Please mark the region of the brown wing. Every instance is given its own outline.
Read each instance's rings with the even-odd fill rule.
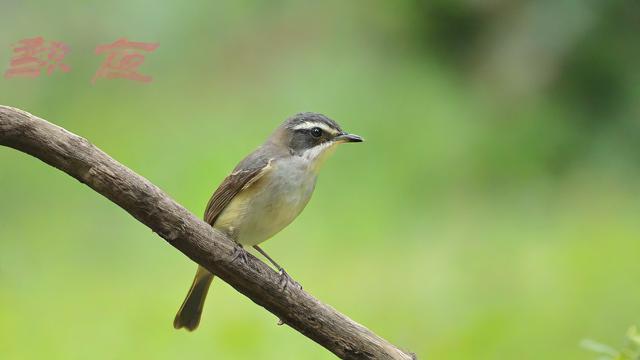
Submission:
[[[257,181],[271,167],[271,161],[264,162],[264,166],[240,170],[235,171],[224,179],[224,180],[214,193],[208,203],[205,211],[204,220],[208,223],[213,226],[215,222],[224,209],[238,193],[247,188]]]

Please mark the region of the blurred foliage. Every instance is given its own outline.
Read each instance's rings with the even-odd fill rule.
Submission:
[[[619,351],[618,351],[607,345],[599,343],[595,341],[587,339],[583,340],[582,345],[584,348],[599,354],[598,360],[636,360],[640,359],[640,334],[636,326],[631,326],[627,332],[624,347]]]
[[[13,43],[35,35],[68,43],[72,49],[65,59],[73,71],[34,79],[0,78],[0,103],[25,109],[89,139],[119,161],[151,180],[196,214],[201,214],[211,193],[238,160],[253,149],[286,117],[298,111],[322,111],[368,142],[342,147],[325,165],[312,201],[299,218],[264,247],[308,291],[400,346],[434,359],[588,359],[576,343],[587,335],[611,343],[628,324],[640,322],[637,255],[640,251],[639,195],[640,80],[639,59],[640,2],[629,0],[589,1],[423,0],[381,1],[203,1],[161,3],[146,1],[6,1],[1,3],[0,63],[8,65]],[[0,358],[107,359],[119,358],[329,359],[333,356],[289,328],[275,326],[278,320],[219,281],[213,284],[200,329],[193,333],[175,332],[170,324],[195,272],[195,265],[113,204],[63,174],[23,154],[0,147],[0,317]],[[155,78],[150,85],[121,80],[90,81],[104,58],[93,54],[96,46],[121,38],[160,44],[139,70]]]

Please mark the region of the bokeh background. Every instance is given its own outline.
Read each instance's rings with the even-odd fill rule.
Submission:
[[[2,73],[8,68],[15,42],[35,36],[66,42],[71,48],[64,61],[73,70],[32,78],[0,78],[0,103],[25,109],[85,137],[118,160],[152,181],[196,214],[201,214],[210,195],[239,159],[252,150],[284,119],[297,111],[321,111],[368,140],[364,144],[343,146],[324,167],[313,199],[299,219],[263,246],[311,293],[400,346],[432,359],[590,359],[596,357],[578,345],[586,337],[619,347],[627,327],[640,322],[639,119],[640,2],[629,0],[585,1],[430,0],[384,1],[201,1],[159,3],[150,1],[6,1],[2,2],[0,46]],[[277,327],[277,319],[218,280],[211,289],[200,328],[194,333],[173,330],[171,323],[191,281],[196,265],[119,208],[63,173],[12,149],[0,148],[0,357],[8,359],[178,359],[330,359],[334,356],[286,326]],[[160,44],[139,69],[154,78],[148,85],[126,80],[90,80],[105,58],[94,54],[95,47],[121,38]]]

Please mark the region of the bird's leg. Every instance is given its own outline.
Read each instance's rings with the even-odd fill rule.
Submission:
[[[277,268],[280,274],[281,278],[281,284],[284,289],[289,282],[296,285],[300,289],[302,289],[302,286],[290,277],[288,273],[263,250],[257,245],[252,246],[261,254],[267,259],[268,259],[271,264]]]
[[[261,254],[267,259],[271,262],[271,264],[277,268],[279,272],[280,271],[284,271],[284,269],[276,262],[263,250],[257,245],[252,246]]]
[[[231,262],[237,261],[235,260],[240,259],[242,263],[247,264],[249,263],[247,251],[239,244],[235,242],[236,245],[233,256]]]

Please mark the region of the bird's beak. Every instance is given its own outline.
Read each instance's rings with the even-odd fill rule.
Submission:
[[[340,134],[334,138],[334,141],[341,143],[354,142],[363,142],[364,140],[363,138],[359,136],[354,134],[343,133],[341,134]]]

